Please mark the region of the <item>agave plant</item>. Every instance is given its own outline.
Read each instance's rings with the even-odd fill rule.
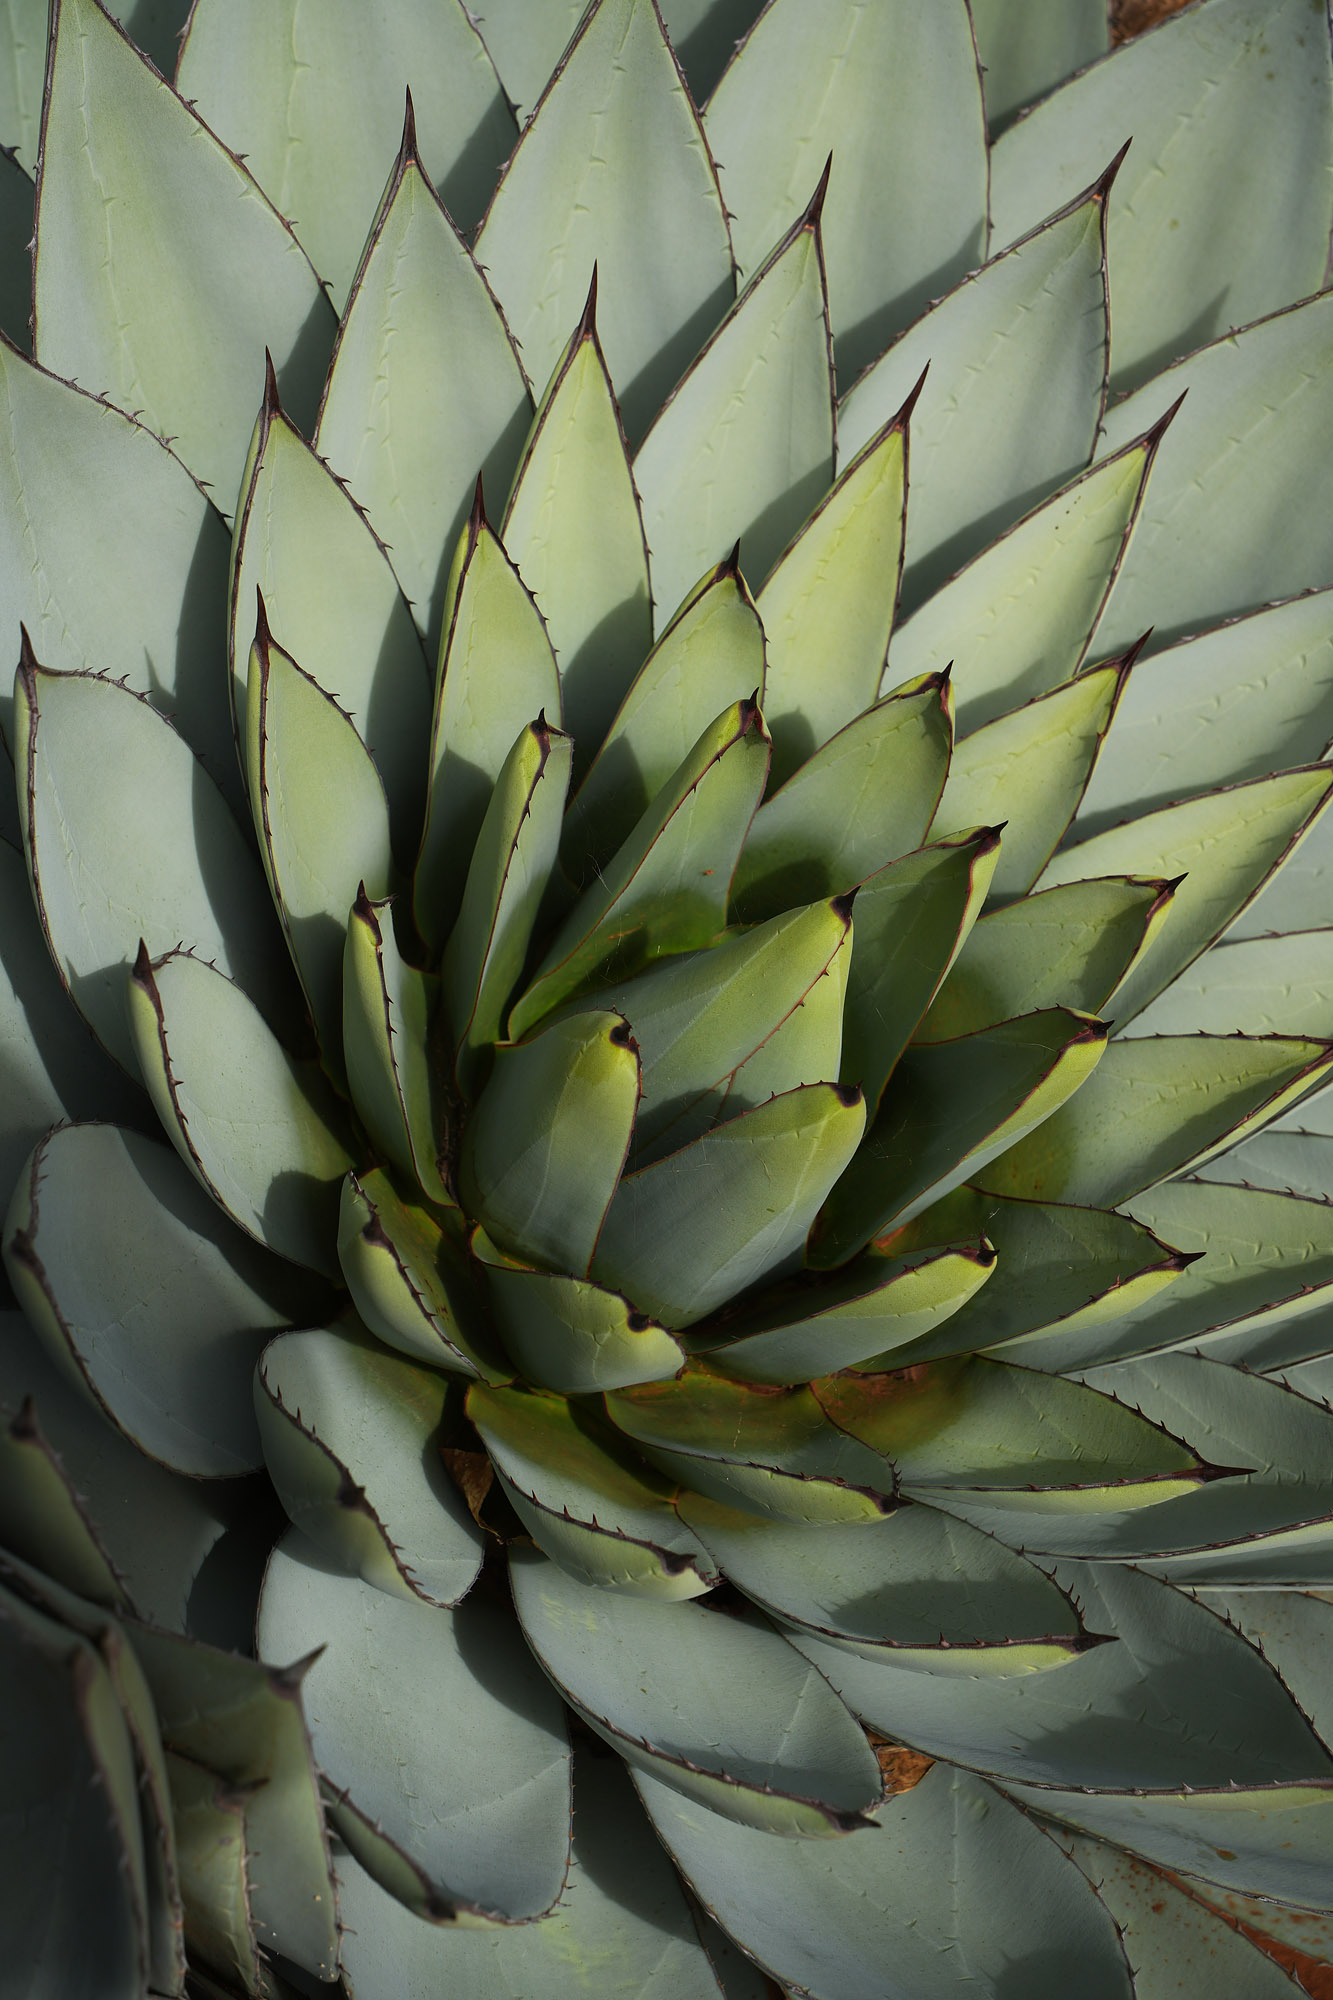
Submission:
[[[1333,58],[1326,0],[1206,0],[1110,53],[1103,0],[767,0],[397,0],[193,0],[12,0],[4,22],[0,585],[17,675],[2,717],[15,780],[0,861],[9,1304],[0,1345],[5,1991],[65,1999],[342,1990],[354,2000],[805,1995],[827,2000],[1285,1995],[1333,1949],[1333,1089],[1333,765],[1333,295]]]

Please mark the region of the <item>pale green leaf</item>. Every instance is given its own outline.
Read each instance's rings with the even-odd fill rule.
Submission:
[[[1106,353],[1102,186],[1101,182],[1020,244],[967,278],[927,312],[858,380],[839,405],[838,458],[844,464],[899,409],[928,365],[930,370],[913,413],[905,588],[908,610],[1087,461],[1095,440],[1104,392]]]
[[[808,1387],[769,1389],[692,1369],[679,1379],[608,1395],[605,1407],[618,1428],[635,1441],[643,1456],[683,1487],[749,1513],[799,1522],[868,1522],[891,1512],[895,1480],[892,1466],[884,1458],[831,1425]]]
[[[947,1505],[943,1489],[1002,1489],[1027,1494],[1037,1490],[1106,1486],[1125,1481],[1191,1481],[1201,1469],[1191,1451],[1104,1393],[994,1357],[968,1356],[913,1367],[909,1372],[880,1374],[857,1380],[837,1374],[813,1384],[813,1392],[830,1421],[892,1462],[901,1485],[916,1497]]]
[[[460,1192],[467,1207],[500,1246],[539,1263],[580,1276],[588,1274],[629,1147],[639,1092],[639,1061],[633,1039],[622,1015],[595,1012],[574,1015],[543,1029],[531,1040],[497,1050],[495,1065],[465,1128],[458,1171]]]
[[[600,0],[590,11],[501,178],[476,245],[535,381],[543,381],[556,365],[595,269],[603,285],[602,333],[610,373],[631,435],[640,436],[703,339],[711,332],[735,296],[730,237],[713,162],[697,115],[650,0]]]
[[[971,731],[1070,679],[1082,662],[1136,514],[1156,445],[1155,433],[1080,476],[1003,535],[932,596],[894,634],[888,673],[895,678],[950,669],[960,730]]]
[[[1149,1311],[1139,1311],[1126,1330],[1126,1340],[1138,1335],[1139,1350],[1177,1345],[1261,1370],[1279,1367],[1322,1349],[1324,1320],[1333,1278],[1333,1216],[1322,1201],[1299,1200],[1272,1190],[1218,1184],[1210,1179],[1169,1184],[1133,1199],[1133,1215],[1194,1260],[1175,1286]],[[1090,1365],[1100,1358],[1093,1350],[1081,1357],[1071,1350],[1069,1366]],[[1217,1161],[1206,1170],[1213,1176],[1225,1163]]]
[[[343,1047],[343,961],[349,914],[360,893],[379,900],[387,894],[392,870],[389,809],[380,773],[354,725],[330,694],[270,637],[261,598],[259,626],[250,656],[245,716],[246,773],[258,843],[292,960],[309,1004],[326,1067],[339,1074]]]
[[[1325,1905],[1329,1870],[1333,1863],[1333,1783],[1309,1780],[1302,1783],[1265,1785],[1224,1784],[1175,1792],[1086,1794],[1010,1784],[1007,1788],[1019,1802],[1176,1873],[1189,1872],[1205,1882],[1321,1909]]]
[[[1084,1085],[1106,1051],[1106,1029],[1083,1015],[1057,1008],[1038,1012],[958,1040],[908,1050],[894,1070],[876,1118],[850,1171],[834,1190],[810,1245],[812,1262],[834,1265],[895,1225],[898,1229],[964,1181],[976,1178],[987,1163],[1043,1121]]]
[[[885,867],[863,884],[856,899],[858,948],[853,953],[845,1010],[843,1080],[861,1083],[872,1111],[878,1109],[886,1082],[974,924],[988,892],[999,851],[1000,835],[996,829],[986,827],[963,838],[920,849]]]
[[[953,737],[952,705],[946,676],[931,676],[923,683],[909,683],[849,722],[767,799],[756,814],[741,855],[733,890],[734,910],[741,920],[750,922],[797,904],[847,892],[921,844],[944,789]]]
[[[66,999],[34,911],[29,879],[20,855],[6,843],[0,843],[0,1184],[12,1188],[31,1151],[49,1127],[68,1117],[134,1123],[145,1108],[137,1090],[103,1055]]]
[[[5,1592],[0,1595],[0,1664],[7,1692],[0,1755],[7,1779],[4,1842],[7,1978],[28,1991],[135,2000],[146,1990],[145,1881],[131,1745],[106,1668],[88,1642]]]
[[[872,1827],[845,1843],[797,1841],[737,1825],[643,1773],[635,1781],[659,1835],[704,1905],[763,1964],[810,2000],[955,2000],[962,1966],[979,1989],[1000,1995],[1008,1983],[1030,2000],[1130,2000],[1130,1977],[1112,1921],[1081,1875],[1036,1825],[982,1780],[940,1764],[915,1786],[888,1799],[872,1817]]]
[[[320,1980],[330,1978],[337,1956],[337,1910],[327,1833],[320,1805],[318,1778],[303,1708],[301,1664],[286,1672],[185,1637],[134,1624],[128,1634],[151,1690],[164,1744],[169,1753],[194,1759],[243,1794],[247,1885],[259,1943],[288,1956]]]
[[[704,105],[736,47],[762,10],[762,0],[664,0],[659,2],[665,25],[696,102]],[[738,1991],[733,2000],[750,2000]],[[732,2000],[732,1988],[726,1985],[727,1995]]]
[[[1024,895],[1040,875],[1072,819],[1112,716],[1124,675],[1123,662],[1088,672],[988,723],[955,744],[944,789],[929,829],[938,840],[980,824],[1005,827],[990,892],[1002,900]]]
[[[1287,935],[1221,943],[1203,954],[1142,1012],[1132,1024],[1135,1035],[1179,1034],[1188,1032],[1302,1035],[1333,1039],[1333,931],[1311,930]]]
[[[22,619],[38,657],[55,670],[93,670],[125,681],[170,716],[218,785],[239,797],[230,711],[226,698],[221,607],[226,587],[227,535],[214,510],[182,465],[145,430],[108,405],[37,369],[0,342],[0,585],[11,630]],[[6,729],[11,715],[8,687],[0,704]]]
[[[563,721],[578,745],[580,770],[594,753],[651,642],[652,615],[644,527],[615,397],[596,328],[597,287],[594,282],[583,314],[544,392],[507,502],[502,529],[504,546],[540,610],[559,666]]]
[[[126,1603],[166,1629],[183,1629],[196,1579],[233,1515],[229,1486],[172,1475],[124,1438],[50,1356],[21,1313],[9,1311],[0,1320],[0,1398],[9,1414],[0,1461],[0,1510],[5,1545],[84,1596],[115,1607]]]
[[[486,1287],[503,1342],[528,1383],[564,1394],[594,1393],[673,1376],[685,1363],[680,1345],[666,1330],[633,1309],[621,1295],[583,1279],[527,1267],[499,1252],[478,1229],[470,1241],[474,1257],[484,1267]]]
[[[539,612],[484,516],[479,495],[455,554],[446,594],[433,712],[426,819],[414,881],[414,912],[419,931],[434,950],[442,946],[457,915],[475,845],[501,773],[514,748],[516,724],[543,716],[558,728],[562,709],[561,687],[552,648]]]
[[[858,1828],[881,1794],[880,1770],[865,1737],[827,1685],[776,1632],[762,1623],[732,1618],[699,1604],[661,1604],[579,1583],[537,1552],[516,1547],[510,1551],[510,1580],[520,1624],[538,1659],[577,1714],[634,1766],[743,1825],[810,1837],[835,1836]]]
[[[1014,115],[1075,72],[1108,52],[1109,24],[1104,0],[1066,0],[1062,6],[1033,8],[1024,0],[969,0],[981,68],[988,123],[992,134],[1013,120]]]
[[[1333,775],[1318,765],[1209,793],[1110,829],[1055,855],[1038,880],[1041,889],[1115,874],[1176,881],[1167,921],[1151,940],[1115,997],[1116,1023],[1127,1023],[1229,927],[1320,817],[1333,789]]]
[[[107,679],[81,673],[49,674],[26,652],[15,691],[15,750],[20,771],[19,806],[38,912],[64,985],[101,1043],[132,1076],[139,1072],[124,1012],[126,978],[142,938],[155,953],[181,945],[201,952],[272,1014],[286,1008],[284,970],[262,873],[220,793],[175,730],[141,697]]]
[[[760,585],[828,487],[833,473],[833,382],[819,215],[825,184],[821,182],[810,207],[752,278],[738,301],[683,378],[637,452],[633,467],[652,564],[653,597],[659,629],[700,575],[740,541],[742,567],[753,585]]]
[[[673,1600],[700,1595],[720,1579],[714,1562],[671,1507],[674,1485],[636,1455],[618,1432],[562,1398],[517,1389],[473,1388],[468,1391],[468,1415],[485,1441],[509,1497],[538,1544],[575,1578],[616,1590]]]
[[[594,1991],[612,2000],[719,2000],[719,1984],[697,1940],[689,1911],[670,1863],[645,1822],[617,1759],[584,1755],[575,1762],[573,1843],[569,1872],[558,1907],[540,1923],[491,1928],[423,1924],[375,1884],[350,1856],[340,1860],[340,1907],[346,1926],[341,1955],[344,1982],[353,2000],[435,2000],[444,1992],[466,1993],[468,2000],[512,2000],[516,1994],[540,1994],[543,2000],[584,2000]]]
[[[127,989],[130,1032],[146,1085],[169,1138],[201,1185],[243,1230],[281,1255],[335,1277],[338,1269],[335,1248],[340,1183],[350,1166],[344,1108],[317,1065],[291,1057],[240,988],[209,964],[178,949],[155,961],[142,947]]]
[[[523,121],[530,119],[536,104],[587,9],[588,0],[545,0],[535,12],[528,0],[481,0],[472,14],[501,77],[507,93]]]
[[[642,1091],[633,1135],[636,1152],[652,1147],[704,1098],[725,1098],[729,1085],[803,1004],[837,958],[846,956],[851,941],[848,913],[841,903],[826,903],[787,913],[762,925],[728,932],[714,948],[648,970],[636,979],[598,993],[599,1004],[625,1014],[639,1049]]]
[[[531,395],[508,330],[471,252],[434,193],[416,145],[416,122],[409,117],[404,143],[345,310],[320,410],[314,447],[352,490],[385,545],[419,628],[431,643],[438,637],[450,563],[479,472],[493,494],[508,490],[532,413]]]
[[[446,949],[441,978],[444,1009],[458,1044],[455,1070],[463,1089],[472,1089],[486,1047],[501,1038],[504,1017],[526,961],[532,935],[555,864],[572,760],[572,740],[537,720],[521,732],[501,770],[489,802],[466,879],[459,916]]]
[[[1219,339],[1116,404],[1106,415],[1101,442],[1104,453],[1117,452],[1187,392],[1157,455],[1152,482],[1097,632],[1097,648],[1108,653],[1131,643],[1152,625],[1158,650],[1219,620],[1333,581],[1333,562],[1322,526],[1329,495],[1329,462],[1322,441],[1333,405],[1333,301],[1323,295]]]
[[[298,1310],[290,1275],[232,1227],[169,1150],[134,1133],[103,1124],[60,1127],[38,1147],[16,1190],[5,1224],[5,1251],[12,1280],[33,1324],[57,1358],[129,1439],[168,1467],[198,1477],[233,1476],[261,1463],[249,1385],[264,1340]]]
[[[948,5],[923,9],[906,0],[853,8],[812,8],[803,0],[771,0],[724,74],[708,105],[705,128],[719,167],[742,276],[748,278],[797,216],[831,152],[835,160],[824,227],[831,313],[838,340],[839,374],[845,381],[880,354],[895,333],[984,256],[987,172],[984,121],[975,50],[965,9]]]
[[[1093,1644],[1055,1671],[1018,1671],[953,1682],[947,1674],[912,1672],[886,1648],[849,1650],[802,1630],[792,1633],[793,1643],[828,1675],[851,1707],[874,1727],[891,1730],[916,1747],[1011,1781],[1086,1787],[1097,1793],[1140,1787],[1161,1792],[1178,1788],[1323,1776],[1333,1768],[1304,1719],[1264,1662],[1232,1630],[1161,1582],[1120,1567],[1060,1564],[1055,1577],[1079,1604],[1089,1633],[1116,1642]]]
[[[1004,1344],[996,1359],[1017,1360],[1027,1366],[1059,1368],[1064,1354],[1104,1341],[1103,1326],[1117,1326],[1168,1286],[1175,1286],[1192,1258],[1178,1255],[1147,1228],[1125,1216],[1095,1209],[1008,1199],[965,1186],[924,1212],[915,1222],[888,1239],[893,1252],[900,1255],[983,1237],[994,1246],[998,1261],[982,1296],[964,1306],[932,1336],[919,1340],[897,1365],[911,1365]]]
[[[690,1325],[762,1277],[785,1274],[798,1258],[814,1217],[858,1145],[865,1126],[865,1106],[859,1091],[823,1083],[799,1087],[727,1121],[659,1162],[626,1175],[611,1202],[592,1263],[592,1276],[626,1294],[639,1308],[672,1327]]]
[[[304,252],[248,172],[143,60],[94,0],[59,0],[53,11],[55,42],[46,122],[35,278],[36,356],[42,365],[142,416],[151,429],[176,442],[185,465],[209,486],[224,516],[234,504],[245,460],[248,428],[260,389],[263,349],[269,347],[290,405],[303,417],[311,416],[335,321]]]
[[[416,849],[424,791],[422,744],[427,728],[429,686],[420,641],[382,545],[332,473],[308,447],[277,404],[276,384],[271,373],[251,446],[250,462],[234,533],[229,607],[231,686],[238,741],[247,742],[247,685],[258,592],[274,639],[351,719],[376,762],[392,807],[395,847],[403,860]]]
[[[757,603],[767,645],[764,708],[774,743],[774,776],[779,783],[877,698],[895,613],[901,567],[908,466],[907,431],[910,403],[843,471],[771,573]]]
[[[335,0],[312,11],[295,0],[195,0],[176,71],[179,91],[243,159],[259,184],[292,225],[340,310],[352,281],[397,141],[405,87],[415,88],[421,107],[421,147],[426,169],[459,227],[472,228],[486,206],[492,181],[514,141],[515,127],[481,38],[458,0],[409,0],[380,15],[368,15],[358,0]]]
[[[996,1655],[1020,1673],[1044,1640],[1048,1651],[1068,1658],[1081,1637],[1079,1618],[1060,1589],[1019,1555],[931,1506],[901,1500],[890,1515],[870,1523],[797,1524],[740,1513],[694,1494],[682,1494],[678,1509],[711,1549],[732,1581],[767,1612],[854,1650],[946,1676],[986,1671]]]
[[[209,1971],[247,1994],[262,1993],[265,1982],[251,1910],[246,1865],[245,1794],[199,1763],[167,1750],[166,1761],[171,1791],[181,1889],[190,1907],[190,1951],[196,1965]]]
[[[1275,1959],[1174,1881],[1144,1866],[1136,1857],[1106,1843],[1067,1833],[1059,1840],[1114,1917],[1134,1968],[1135,2000],[1176,2000],[1198,1978],[1200,1965],[1207,1965],[1207,1982],[1215,1990],[1247,1994],[1247,2000],[1297,2000],[1301,1989]]]
[[[902,1258],[871,1254],[816,1285],[796,1282],[747,1308],[726,1316],[690,1340],[691,1352],[740,1380],[785,1385],[852,1368],[891,1364],[890,1350],[924,1340],[941,1323],[956,1314],[993,1275],[997,1262],[989,1245],[979,1242],[959,1250]]]
[[[995,243],[1010,242],[1075,192],[1131,134],[1133,145],[1111,197],[1108,224],[1114,381],[1119,388],[1142,381],[1171,358],[1322,287],[1333,211],[1333,64],[1325,22],[1305,0],[1215,0],[1205,11],[1162,23],[1150,38],[1136,37],[1034,109],[998,141],[992,153],[991,212]],[[1240,148],[1255,170],[1238,176],[1231,170]]]
[[[343,1274],[361,1317],[382,1342],[415,1360],[463,1374],[497,1381],[509,1378],[504,1359],[479,1307],[467,1259],[464,1218],[456,1207],[431,1208],[404,1200],[381,1168],[349,1174],[341,1196],[337,1247]]]
[[[765,708],[765,631],[735,561],[719,564],[690,592],[640,669],[571,805],[561,845],[561,863],[576,882],[585,882],[628,835],[697,741],[700,717],[715,715],[733,703],[752,698]]]
[[[1169,915],[1172,894],[1161,881],[1114,877],[1069,884],[1030,895],[985,915],[969,932],[945,982],[914,1033],[919,1043],[948,1040],[1000,1024],[1021,1014],[1059,1004],[1091,1015],[1101,1013],[1150,937]],[[1162,1022],[1148,1032],[1215,1024],[1191,1019],[1188,1024]],[[1320,1032],[1303,1021],[1291,1024],[1297,1032]]]
[[[294,1530],[270,1559],[259,1610],[258,1649],[270,1659],[302,1658],[323,1647],[303,1676],[302,1691],[315,1757],[338,1795],[329,1817],[353,1853],[394,1895],[439,1923],[467,1912],[523,1920],[550,1909],[565,1882],[569,1836],[569,1756],[560,1704],[498,1602],[474,1599],[453,1610],[388,1595],[340,1572]],[[368,1681],[378,1692],[373,1704],[364,1699]]]
[[[0,76],[0,145],[14,150],[28,174],[35,173],[40,139],[40,126],[47,51],[47,0],[8,0],[6,8],[5,60]]]
[[[470,1589],[482,1564],[483,1535],[446,1472],[437,1444],[449,1392],[447,1377],[392,1356],[349,1320],[328,1329],[303,1329],[270,1341],[256,1374],[255,1404],[269,1472],[292,1521],[339,1564],[383,1591],[440,1605],[456,1604]]]
[[[1108,1207],[1200,1163],[1274,1116],[1333,1070],[1333,1047],[1320,1042],[1272,1037],[1225,1037],[1198,1035],[1113,1041],[1076,1103],[1061,1107],[1044,1124],[975,1176],[979,1184],[998,1193],[1042,1200]]]
[[[1078,815],[1079,832],[1086,835],[1197,792],[1305,762],[1333,742],[1333,592],[1321,590],[1237,620],[1135,663]]]
[[[758,708],[747,699],[723,711],[708,727],[626,841],[575,904],[538,967],[536,976],[509,1016],[509,1035],[516,1040],[548,1012],[601,973],[604,979],[635,971],[646,960],[711,945],[724,928],[731,881],[767,776],[770,746]]]
[[[396,941],[389,900],[375,905],[361,893],[352,907],[343,959],[342,1002],[343,1043],[349,1092],[375,1146],[430,1197],[441,1202],[450,1199],[439,1162],[444,1122],[426,1043],[438,983],[403,960]]]

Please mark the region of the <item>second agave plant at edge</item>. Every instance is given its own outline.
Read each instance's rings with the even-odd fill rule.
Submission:
[[[9,9],[0,190],[34,236],[32,350],[0,345],[0,603],[19,666],[5,723],[18,809],[1,856],[8,1312],[0,1353],[0,1654],[22,1698],[0,1764],[17,1809],[0,1827],[23,1990],[70,1996],[313,1991],[338,1978],[352,2000],[609,1996],[930,2000],[1293,1996],[1292,1969],[1333,1957],[1333,1139],[1329,801],[1332,796],[1333,59],[1324,0],[1207,0],[1110,55],[1100,6],[952,0],[606,0],[568,5],[194,0],[171,87],[128,38],[165,63],[170,9],[67,0]],[[252,1663],[245,1551],[270,1541],[273,1491],[290,1520],[264,1569]]]

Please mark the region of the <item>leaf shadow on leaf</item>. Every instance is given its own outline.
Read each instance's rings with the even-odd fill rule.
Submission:
[[[643,662],[644,651],[642,598],[637,590],[606,614],[573,652],[557,655],[565,725],[574,734],[573,783],[579,784]],[[598,718],[594,726],[588,727],[589,715]]]
[[[642,440],[664,402],[732,306],[735,295],[732,282],[721,284],[627,384],[617,386],[617,398],[627,439],[632,449]]]
[[[227,800],[244,829],[248,823],[248,807],[242,781],[227,688],[225,644],[229,546],[225,534],[219,532],[216,517],[206,514],[185,578],[175,652],[169,682],[163,681],[154,658],[146,656],[146,679],[155,706],[167,713]]]
[[[328,1245],[329,1269],[335,1269],[341,1192],[341,1180],[320,1182],[308,1175],[292,1170],[282,1170],[269,1183],[260,1222],[266,1236],[278,1241],[307,1238],[313,1225],[321,1240]]]
[[[1112,381],[1113,396],[1117,398],[1140,387],[1176,361],[1218,338],[1227,331],[1229,323],[1224,310],[1230,287],[1223,287],[1213,296],[1193,319],[1129,369],[1113,372]]]
[[[337,319],[324,293],[319,294],[284,361],[276,367],[282,411],[306,437],[313,435],[337,328]],[[213,500],[231,520],[238,496],[228,494],[212,494]],[[259,409],[264,391],[263,360],[261,355],[255,383],[254,408]]]
[[[508,1591],[497,1579],[492,1592],[484,1578],[454,1617],[454,1635],[459,1655],[485,1688],[490,1697],[536,1728],[547,1730],[551,1725],[551,1685],[522,1638],[508,1601]],[[511,1625],[515,1641],[513,1648],[495,1646],[495,1618],[476,1614],[483,1605],[485,1610],[502,1613]]]
[[[185,1619],[192,1638],[246,1656],[255,1652],[255,1627],[260,1589],[271,1550],[290,1523],[266,1474],[211,1485],[230,1521],[204,1558],[190,1586]]]
[[[1071,464],[1055,475],[1005,499],[914,562],[909,562],[904,572],[898,623],[903,622],[932,598],[942,586],[1038,505],[1052,497],[1060,487],[1084,469],[1083,464]]]
[[[832,466],[819,466],[805,474],[772,502],[742,534],[741,564],[746,581],[752,591],[757,595],[777,561],[830,488]],[[728,551],[719,547],[716,560],[721,560]],[[660,613],[676,607],[657,606]]]
[[[984,230],[978,224],[953,252],[907,290],[881,305],[854,325],[834,328],[838,396],[844,396],[862,373],[883,355],[899,334],[985,260]]]

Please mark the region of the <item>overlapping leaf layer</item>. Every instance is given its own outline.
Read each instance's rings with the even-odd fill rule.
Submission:
[[[14,779],[0,859],[7,1311],[0,1340],[0,1617],[5,1938],[16,1991],[95,1997],[343,1991],[353,2000],[592,1995],[1061,2000],[1296,1992],[1286,1969],[1333,1937],[1333,1090],[1333,542],[1333,301],[1323,289],[1333,211],[1333,55],[1324,0],[1205,0],[1111,55],[1100,2],[1038,11],[994,0],[593,0],[403,0],[392,9],[134,0],[13,0],[2,33],[0,585],[17,674],[1,718]]]

